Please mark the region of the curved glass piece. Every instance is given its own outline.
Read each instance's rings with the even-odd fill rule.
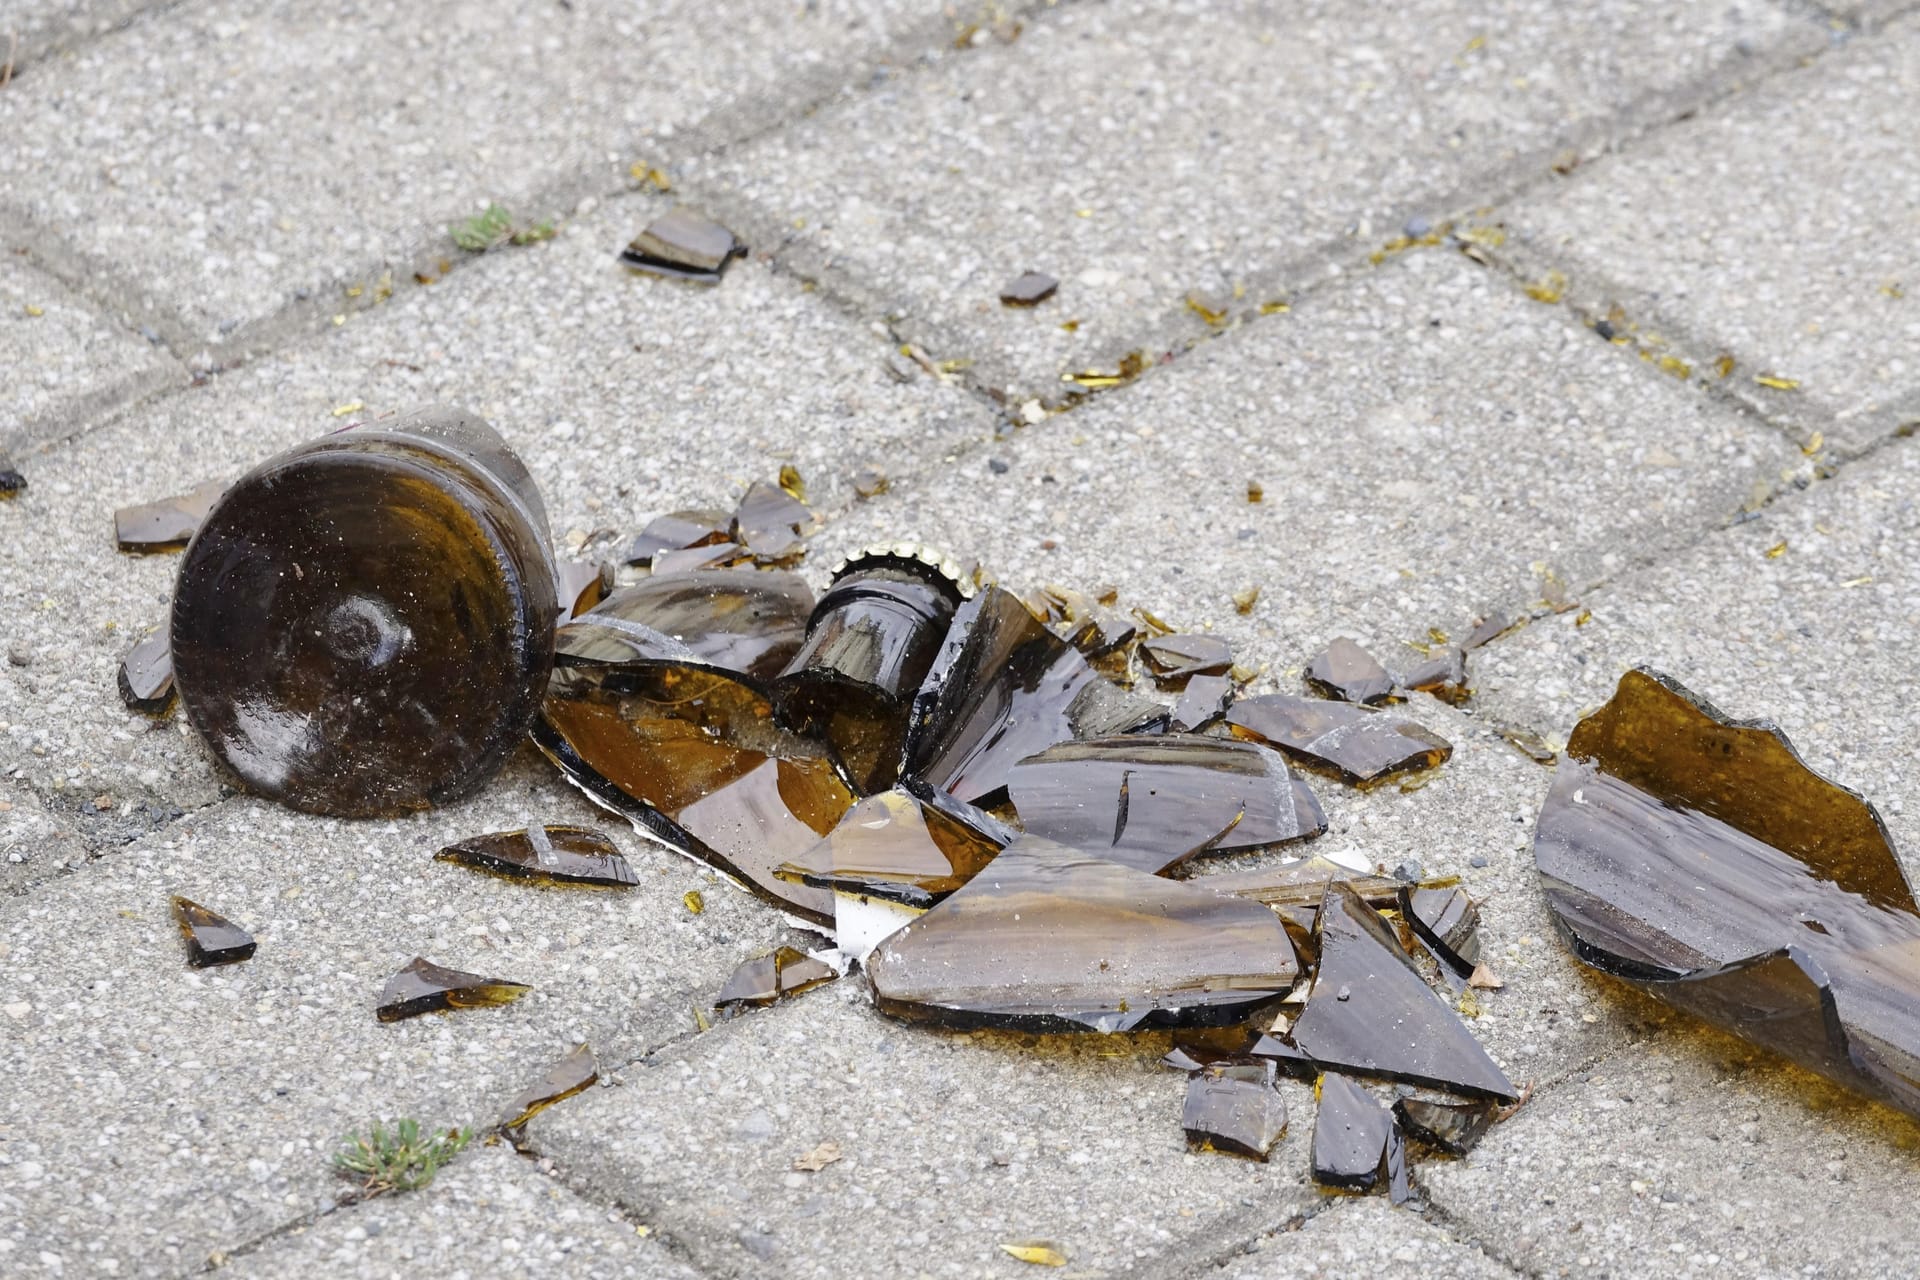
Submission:
[[[1407,1136],[1454,1156],[1464,1156],[1477,1144],[1498,1117],[1498,1104],[1486,1101],[1470,1102],[1444,1101],[1407,1097],[1396,1100],[1392,1111]]]
[[[1232,665],[1232,652],[1227,642],[1217,636],[1186,633],[1152,636],[1141,641],[1139,649],[1156,678],[1164,682],[1177,683],[1193,676],[1225,674]]]
[[[1262,741],[1287,752],[1294,760],[1328,771],[1348,783],[1364,786],[1382,782],[1400,773],[1437,767],[1451,757],[1452,745],[1409,719],[1350,704],[1275,694],[1239,699],[1226,714],[1236,736]]]
[[[581,1043],[551,1068],[540,1082],[518,1096],[510,1106],[510,1118],[503,1122],[503,1129],[519,1130],[538,1113],[559,1102],[576,1095],[596,1083],[599,1078],[597,1060],[588,1043]]]
[[[1276,1087],[1276,1070],[1271,1062],[1253,1063],[1222,1063],[1201,1067],[1191,1073],[1182,1113],[1182,1125],[1189,1143],[1198,1148],[1228,1152],[1264,1162],[1287,1128],[1288,1114],[1285,1101]]]
[[[393,1022],[427,1013],[509,1004],[531,990],[530,986],[447,968],[417,956],[387,982],[375,1012],[379,1022]]]
[[[695,509],[672,512],[656,517],[645,526],[627,552],[625,564],[651,566],[660,553],[686,550],[728,542],[731,525],[731,513],[721,509]]]
[[[121,552],[152,553],[180,550],[189,542],[227,486],[225,481],[209,481],[184,494],[116,509],[114,516],[116,541]]]
[[[832,967],[792,947],[782,946],[772,953],[743,962],[731,976],[714,1001],[715,1009],[724,1013],[737,1012],[746,1007],[764,1007],[831,981],[840,976]]]
[[[867,895],[924,909],[963,885],[994,858],[1014,835],[977,810],[971,822],[896,788],[861,800],[819,844],[797,859],[775,869],[778,877],[822,888]]]
[[[164,628],[141,640],[124,656],[118,675],[118,685],[124,704],[131,709],[150,715],[160,715],[170,708],[174,694],[174,682],[169,633]]]
[[[720,569],[656,575],[613,592],[597,607],[560,628],[555,639],[556,663],[561,666],[657,664],[704,668],[733,675],[757,687],[764,687],[791,661],[805,638],[808,619],[816,605],[806,581],[794,573]]]

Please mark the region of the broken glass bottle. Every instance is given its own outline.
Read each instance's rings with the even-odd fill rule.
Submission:
[[[1044,273],[1029,271],[1016,277],[1001,289],[999,299],[1003,305],[1012,308],[1031,308],[1053,296],[1058,286],[1058,279]]]
[[[1464,1156],[1477,1144],[1499,1116],[1498,1104],[1488,1101],[1444,1101],[1403,1096],[1394,1103],[1393,1112],[1407,1136],[1453,1156]]]
[[[867,894],[917,908],[926,908],[966,883],[1013,839],[1013,833],[986,814],[941,795],[947,803],[925,802],[904,790],[890,790],[860,800],[816,847],[775,870],[781,878],[848,893]]]
[[[865,964],[877,1007],[889,1015],[959,1026],[996,1025],[1035,1031],[1124,1031],[1143,1025],[1197,1025],[1238,1020],[1254,1006],[1286,993],[1297,974],[1293,949],[1279,920],[1264,906],[1139,872],[1041,838],[1026,835],[1010,845],[971,881],[876,947]]]
[[[555,639],[555,663],[560,667],[649,665],[699,668],[729,675],[761,690],[792,661],[804,639],[815,597],[803,579],[793,573],[744,570],[699,570],[683,573],[659,573],[616,591],[590,613],[561,626]]]
[[[1180,633],[1153,636],[1141,641],[1140,650],[1157,679],[1164,683],[1175,685],[1193,676],[1224,674],[1232,667],[1232,650],[1225,640],[1209,635]]]
[[[1623,676],[1610,702],[1577,724],[1537,824],[1534,853],[1546,896],[1563,937],[1583,962],[1866,1095],[1920,1116],[1920,913],[1880,816],[1863,797],[1809,770],[1776,725],[1731,720],[1666,676],[1637,669]]]
[[[1395,715],[1345,703],[1271,694],[1237,700],[1226,716],[1236,736],[1269,743],[1303,763],[1326,770],[1345,781],[1362,786],[1379,783],[1404,772],[1435,768],[1451,756],[1452,745],[1414,722]]]
[[[189,965],[197,969],[240,962],[251,958],[256,950],[256,941],[252,935],[223,916],[184,897],[176,895],[171,898],[171,912],[187,944]]]
[[[555,1104],[580,1093],[597,1082],[599,1077],[597,1059],[587,1043],[581,1043],[552,1067],[539,1083],[520,1094],[511,1104],[508,1118],[501,1127],[510,1132],[520,1130],[537,1114]]]
[[[707,285],[717,285],[731,259],[745,255],[747,248],[726,228],[685,208],[676,208],[650,223],[620,254],[621,264],[640,272]]]
[[[1338,637],[1308,664],[1304,676],[1309,685],[1326,697],[1350,703],[1371,705],[1386,702],[1395,689],[1394,679],[1372,654],[1348,637]]]
[[[1394,1205],[1411,1199],[1406,1146],[1393,1114],[1359,1084],[1343,1075],[1330,1073],[1321,1076],[1317,1087],[1318,1105],[1312,1142],[1312,1176],[1319,1184],[1343,1190],[1365,1193],[1384,1184]]]
[[[833,980],[839,976],[831,966],[792,947],[782,946],[773,953],[743,962],[729,979],[714,1002],[715,1009],[724,1013],[736,1012],[745,1006],[765,1007]]]
[[[1264,1162],[1273,1146],[1283,1136],[1288,1118],[1285,1101],[1275,1085],[1275,1067],[1271,1062],[1241,1064],[1225,1063],[1203,1067],[1190,1075],[1182,1115],[1182,1125],[1189,1143],[1196,1147],[1232,1153]]]
[[[123,657],[118,676],[119,689],[125,706],[148,715],[160,715],[167,711],[173,701],[174,683],[168,632],[164,628],[141,640]]]
[[[1228,676],[1196,676],[1191,678],[1174,703],[1170,716],[1169,728],[1176,732],[1187,733],[1196,732],[1209,726],[1223,717],[1234,694],[1234,683]]]
[[[211,481],[203,484],[185,494],[117,509],[114,514],[116,541],[121,552],[153,553],[179,550],[188,543],[227,487],[224,481]]]
[[[394,1022],[426,1013],[509,1004],[532,990],[525,985],[447,968],[416,956],[390,979],[383,991],[375,1013],[380,1022]]]
[[[437,860],[459,864],[513,879],[530,880],[539,883],[631,887],[639,880],[622,854],[604,834],[578,826],[547,825],[470,837],[443,848],[435,856]]]
[[[270,458],[226,490],[205,519],[181,565],[172,611],[171,646],[177,686],[187,718],[221,764],[249,789],[302,810],[341,816],[387,816],[440,804],[472,791],[518,747],[544,692],[559,607],[544,506],[526,469],[484,421],[455,409],[436,406],[399,419],[356,425]]]

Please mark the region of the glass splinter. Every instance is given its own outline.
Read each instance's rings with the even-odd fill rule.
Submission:
[[[582,1042],[552,1067],[540,1082],[516,1098],[511,1105],[511,1118],[505,1121],[502,1127],[511,1130],[520,1129],[537,1114],[550,1106],[580,1093],[594,1084],[599,1079],[597,1061],[589,1045]]]
[[[809,508],[786,492],[776,483],[759,479],[751,484],[733,514],[730,532],[732,539],[757,558],[767,561],[778,561],[791,558],[804,550],[805,532],[813,526],[813,515]]]
[[[1401,773],[1437,767],[1451,756],[1452,745],[1412,721],[1394,715],[1343,703],[1273,694],[1238,700],[1226,716],[1237,736],[1267,742],[1300,761],[1331,771],[1343,780],[1358,785],[1374,784]]]
[[[650,223],[620,255],[622,263],[630,268],[661,276],[712,285],[718,283],[730,259],[746,254],[747,248],[726,228],[687,209],[677,208]]]
[[[1308,683],[1325,696],[1344,702],[1360,704],[1377,704],[1387,701],[1395,687],[1393,678],[1374,656],[1350,638],[1339,637],[1309,663],[1304,674]]]
[[[508,1004],[518,999],[532,989],[528,986],[447,968],[416,956],[387,983],[375,1012],[380,1022],[393,1022],[432,1012]]]
[[[1452,1009],[1426,983],[1384,919],[1344,882],[1329,887],[1317,920],[1319,963],[1312,994],[1291,1031],[1290,1042],[1323,1067],[1443,1089],[1473,1097],[1516,1101],[1518,1093]]]
[[[1611,701],[1576,726],[1539,819],[1533,852],[1558,929],[1581,961],[1856,1090],[1920,1116],[1920,913],[1878,812],[1861,796],[1810,771],[1777,726],[1730,720],[1665,676],[1639,669],[1623,676]]]
[[[1140,648],[1150,667],[1159,679],[1169,682],[1177,682],[1196,675],[1216,675],[1226,673],[1232,666],[1232,652],[1227,642],[1215,636],[1194,634],[1169,634],[1142,640]]]
[[[1058,279],[1044,273],[1029,271],[1018,276],[1002,288],[999,299],[1004,306],[1015,308],[1031,308],[1053,296],[1058,286]]]
[[[1191,678],[1175,702],[1171,712],[1169,726],[1174,732],[1191,733],[1207,727],[1224,716],[1234,693],[1234,684],[1229,676],[1196,676]]]
[[[148,503],[119,508],[114,513],[116,539],[120,551],[150,553],[177,550],[185,546],[226,488],[226,482],[212,481],[201,485],[188,493]]]
[[[1400,680],[1406,689],[1424,692],[1450,704],[1459,704],[1470,696],[1467,680],[1465,654],[1461,648],[1449,645],[1433,649],[1426,661],[1406,671]]]
[[[1436,955],[1463,977],[1471,975],[1480,961],[1481,951],[1478,933],[1479,913],[1477,904],[1460,888],[1409,887],[1402,889],[1399,902],[1402,918]]]
[[[730,540],[683,550],[658,552],[652,558],[650,569],[655,576],[675,575],[694,571],[724,568],[738,564],[747,558],[746,550]]]
[[[977,809],[971,821],[956,816],[957,805],[943,810],[901,790],[890,790],[861,800],[813,850],[774,871],[779,877],[814,886],[870,895],[916,907],[927,907],[962,886],[994,858],[1014,834]]]
[[[577,826],[549,825],[470,837],[439,850],[435,860],[452,862],[508,877],[544,883],[631,887],[639,881],[624,857],[604,834]]]
[[[1359,1084],[1343,1075],[1328,1073],[1320,1078],[1311,1158],[1312,1176],[1317,1183],[1343,1190],[1366,1193],[1385,1182],[1392,1203],[1401,1204],[1411,1197],[1405,1142],[1393,1114]]]
[[[1350,868],[1318,855],[1248,871],[1232,872],[1209,872],[1191,877],[1189,882],[1213,891],[1233,894],[1275,906],[1305,906],[1317,912],[1330,884],[1343,880],[1368,903],[1379,906],[1395,906],[1405,882],[1391,877],[1358,875]]]
[[[654,518],[642,531],[629,549],[625,562],[630,565],[652,565],[658,554],[714,545],[730,541],[731,513],[718,509],[698,509],[673,512]]]
[[[1275,1086],[1276,1073],[1272,1062],[1245,1064],[1222,1063],[1197,1070],[1190,1076],[1182,1116],[1182,1125],[1190,1144],[1265,1161],[1270,1150],[1283,1135],[1288,1121],[1286,1102]]]
[[[1498,1117],[1498,1105],[1491,1102],[1446,1102],[1414,1098],[1401,1098],[1394,1103],[1393,1111],[1406,1135],[1454,1156],[1465,1156],[1478,1142]]]
[[[714,1002],[715,1009],[724,1012],[738,1012],[743,1006],[764,1007],[831,981],[840,976],[832,967],[792,947],[783,946],[770,954],[743,962],[729,979]]]
[[[1137,735],[1063,743],[1020,762],[1008,774],[1008,793],[1026,831],[1148,873],[1158,873],[1199,853],[1243,851],[1316,836],[1326,831],[1325,817],[1316,799],[1278,753],[1250,743],[1188,735]]]
[[[124,704],[131,709],[152,715],[164,713],[170,707],[174,693],[174,685],[169,632],[164,628],[138,642],[124,657],[118,675],[119,688]]]
[[[256,941],[252,935],[226,918],[188,899],[177,895],[171,898],[171,911],[188,946],[188,962],[191,967],[204,968],[246,961],[256,952]]]
[[[1037,837],[1017,839],[969,883],[877,946],[865,965],[878,1008],[887,1014],[960,1026],[995,1025],[1038,1031],[1125,1031],[1144,1024],[1199,1025],[1239,1019],[1254,1005],[1286,993],[1297,973],[1293,949],[1279,920],[1264,906],[1143,873]]]

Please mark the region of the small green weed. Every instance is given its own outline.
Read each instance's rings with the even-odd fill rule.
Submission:
[[[363,1180],[362,1192],[369,1197],[392,1191],[413,1191],[430,1185],[438,1171],[453,1159],[471,1140],[470,1129],[452,1129],[423,1136],[418,1121],[404,1117],[384,1124],[375,1123],[366,1137],[354,1132],[342,1139],[343,1145],[333,1156],[333,1165],[341,1174]]]
[[[476,253],[484,253],[503,244],[524,245],[550,239],[556,234],[552,222],[542,222],[528,228],[517,228],[508,210],[497,203],[491,203],[483,212],[449,227],[449,231],[456,245],[463,250]]]

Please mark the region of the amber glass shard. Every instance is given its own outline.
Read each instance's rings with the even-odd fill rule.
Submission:
[[[1497,612],[1477,621],[1469,634],[1461,643],[1462,648],[1468,650],[1481,647],[1516,627],[1516,622],[1505,614]]]
[[[856,495],[863,499],[869,499],[887,492],[890,487],[890,480],[885,470],[876,465],[868,465],[855,472],[852,483]]]
[[[1318,1106],[1312,1142],[1312,1176],[1316,1182],[1342,1190],[1368,1192],[1384,1184],[1393,1203],[1402,1204],[1411,1196],[1404,1136],[1400,1132],[1393,1115],[1360,1084],[1344,1076],[1330,1072],[1319,1079]]]
[[[1310,662],[1304,674],[1308,683],[1325,696],[1349,703],[1376,704],[1387,701],[1395,687],[1393,678],[1372,654],[1350,638],[1338,637]]]
[[[1141,642],[1140,650],[1156,677],[1166,682],[1178,682],[1193,676],[1225,674],[1233,664],[1231,649],[1227,642],[1215,636],[1182,633],[1150,637]]]
[[[730,259],[744,255],[748,248],[724,227],[685,208],[677,208],[650,223],[620,255],[621,262],[632,269],[656,275],[710,285],[717,284]]]
[[[380,1022],[393,1022],[431,1012],[509,1004],[532,989],[525,985],[447,968],[417,956],[390,979],[382,993],[375,1015]]]
[[[1435,954],[1462,977],[1470,976],[1480,962],[1479,913],[1477,904],[1460,888],[1409,887],[1402,889],[1400,900],[1401,917]]]
[[[1271,1062],[1247,1064],[1222,1064],[1200,1068],[1190,1076],[1182,1116],[1182,1125],[1190,1144],[1265,1161],[1270,1150],[1284,1134],[1288,1119],[1285,1101],[1275,1085],[1275,1068]]]
[[[997,1025],[1040,1031],[1123,1031],[1145,1024],[1206,1024],[1233,1020],[1290,989],[1296,970],[1292,948],[1279,921],[1259,904],[1203,891],[1113,863],[1030,835],[1014,842],[964,887],[875,947],[865,967],[879,1009],[897,1017],[934,1020],[952,1026]]]
[[[764,1007],[833,980],[839,975],[832,967],[794,948],[782,946],[773,953],[743,962],[724,986],[714,1004],[715,1009],[724,1012],[734,1012],[746,1006]]]
[[[1242,851],[1317,836],[1326,830],[1324,814],[1278,753],[1253,744],[1193,735],[1135,735],[1062,743],[1016,764],[1008,774],[1008,792],[1025,831],[1154,874],[1199,853]]]
[[[739,564],[748,558],[746,550],[734,542],[727,541],[676,551],[661,551],[653,557],[650,568],[656,576],[685,574],[689,572],[725,568]]]
[[[1316,913],[1331,884],[1344,881],[1371,905],[1394,906],[1407,883],[1393,877],[1358,875],[1351,868],[1317,855],[1246,871],[1209,872],[1191,877],[1189,882],[1208,889],[1244,897],[1276,907],[1289,906],[1307,907]]]
[[[552,1067],[540,1082],[518,1096],[511,1105],[510,1116],[502,1125],[509,1130],[520,1129],[538,1113],[555,1104],[580,1093],[594,1084],[599,1079],[597,1060],[588,1044],[582,1042]]]
[[[1080,653],[1056,637],[1012,594],[994,586],[962,606],[933,665],[912,703],[902,774],[918,776],[969,803],[990,806],[1004,797],[1007,775],[1015,763],[1060,742],[1133,731],[1165,720],[1165,709],[1151,700],[1129,693],[1095,672]]]
[[[1555,766],[1558,754],[1547,740],[1535,731],[1516,725],[1491,722],[1490,727],[1512,746],[1535,763],[1549,767]]]
[[[556,662],[562,666],[613,664],[698,667],[735,676],[759,687],[768,683],[794,658],[804,639],[815,599],[804,580],[792,573],[745,570],[705,570],[680,574],[659,574],[618,590],[590,614],[561,627],[555,640]]]
[[[1012,833],[983,813],[975,811],[978,821],[964,821],[952,811],[926,803],[902,790],[891,790],[862,799],[814,849],[775,870],[779,877],[819,887],[869,895],[916,907],[927,907],[966,883],[1012,839]]]
[[[140,641],[124,657],[118,673],[118,685],[124,704],[131,709],[152,715],[164,713],[170,707],[174,693],[174,685],[169,633],[162,629]]]
[[[1068,639],[1090,661],[1114,655],[1126,656],[1122,653],[1138,637],[1138,629],[1133,623],[1111,610],[1102,608],[1097,610],[1076,624],[1071,624]]]
[[[179,550],[191,539],[227,486],[223,481],[212,481],[201,485],[188,493],[148,503],[119,508],[114,515],[116,538],[120,551],[148,553]]]
[[[729,541],[732,517],[730,512],[718,509],[693,509],[673,512],[656,517],[646,525],[629,549],[625,562],[630,565],[651,565],[657,554],[713,545]]]
[[[752,483],[733,514],[730,532],[732,539],[757,558],[768,561],[779,561],[793,557],[803,551],[806,532],[812,528],[813,516],[808,507],[794,498],[774,482],[759,480]]]
[[[1465,655],[1461,648],[1449,644],[1432,649],[1426,661],[1406,670],[1400,681],[1408,689],[1425,692],[1450,704],[1459,704],[1470,696],[1467,678]]]
[[[1691,1013],[1782,1054],[1840,1083],[1920,1116],[1920,912],[1877,811],[1861,796],[1807,769],[1777,726],[1730,720],[1665,676],[1639,669],[1624,675],[1611,701],[1577,725],[1536,827],[1535,858],[1556,923],[1578,958]]]
[[[452,862],[508,877],[546,883],[631,887],[639,881],[624,857],[604,834],[577,826],[549,825],[469,837],[437,852],[436,860]]]
[[[16,497],[28,487],[28,481],[6,453],[0,451],[0,500],[8,500]]]
[[[1451,755],[1452,745],[1412,721],[1397,716],[1343,703],[1272,694],[1238,700],[1226,716],[1237,736],[1267,742],[1302,762],[1331,771],[1342,780],[1359,785],[1377,783],[1403,772],[1437,767]]]
[[[1498,1117],[1498,1105],[1492,1102],[1446,1102],[1409,1097],[1398,1099],[1392,1109],[1406,1135],[1454,1156],[1465,1156],[1478,1142]]]
[[[609,562],[598,563],[577,561],[560,561],[556,567],[556,583],[558,597],[567,616],[576,616],[593,608],[606,599],[615,584],[614,566]]]
[[[1170,717],[1170,728],[1176,732],[1189,733],[1206,727],[1223,717],[1234,693],[1233,681],[1227,676],[1195,676],[1189,680],[1185,689],[1175,701]]]
[[[1001,289],[999,299],[1003,305],[1015,308],[1031,308],[1053,296],[1058,286],[1058,279],[1044,273],[1028,271],[1015,278]]]
[[[211,967],[244,961],[252,957],[256,949],[256,941],[252,935],[223,916],[177,894],[171,898],[171,911],[187,944],[189,966],[197,968]]]

